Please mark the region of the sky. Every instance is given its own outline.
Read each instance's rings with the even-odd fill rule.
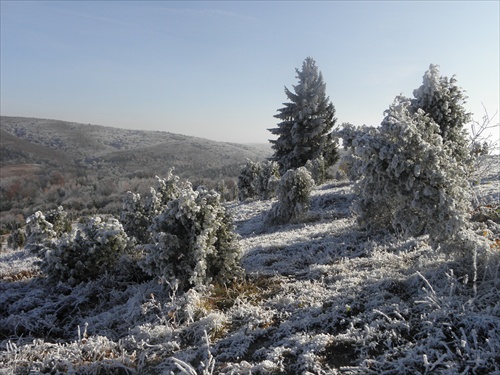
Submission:
[[[278,121],[274,116],[287,100],[283,87],[291,88],[298,83],[295,69],[300,68],[305,58],[312,57],[323,75],[327,93],[336,109],[337,124],[348,122],[357,125],[380,125],[384,112],[399,94],[410,96],[422,83],[422,77],[431,63],[440,65],[441,75],[450,77],[454,75],[468,97],[466,107],[479,122],[484,114],[484,106],[491,117],[498,111],[500,86],[499,40],[500,1],[139,1],[28,1],[0,0],[0,77],[1,115],[46,118],[133,129],[158,130],[222,141],[244,143],[265,143],[274,136],[266,129],[277,127]]]

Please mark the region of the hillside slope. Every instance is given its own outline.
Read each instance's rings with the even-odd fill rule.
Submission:
[[[102,126],[80,124],[66,121],[1,116],[0,127],[2,134],[0,141],[0,149],[2,153],[2,164],[15,164],[21,162],[35,162],[44,161],[63,166],[70,161],[80,166],[91,167],[97,166],[114,168],[124,173],[129,173],[139,168],[146,175],[162,174],[171,167],[178,168],[178,173],[185,176],[201,173],[195,177],[209,177],[218,172],[229,173],[234,176],[238,167],[244,163],[247,158],[254,160],[262,160],[270,155],[270,148],[266,151],[262,148],[239,144],[214,141],[164,132],[121,129]]]
[[[204,184],[212,188],[222,181],[232,189],[231,194],[235,194],[234,186],[242,166],[247,160],[262,161],[271,155],[271,148],[267,145],[249,145],[221,142],[158,131],[131,130],[53,120],[1,116],[0,121],[0,232],[7,222],[11,222],[22,215],[26,217],[36,210],[46,210],[62,204],[67,210],[83,210],[113,213],[121,206],[121,198],[128,189],[142,194],[147,193],[155,176],[165,176],[172,167],[176,174],[197,184]]]

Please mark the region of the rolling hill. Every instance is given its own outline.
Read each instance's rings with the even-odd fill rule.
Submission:
[[[136,171],[141,171],[142,175],[164,174],[170,167],[175,167],[178,174],[185,178],[233,177],[237,175],[240,167],[246,159],[261,160],[270,156],[270,148],[232,143],[219,142],[160,131],[149,131],[121,129],[111,127],[82,124],[57,120],[2,116],[0,123],[1,134],[0,147],[2,157],[1,166],[29,163],[44,163],[63,168],[73,167],[102,168],[112,168],[120,174],[129,175]]]
[[[248,145],[221,142],[158,131],[132,130],[54,120],[1,116],[0,124],[0,230],[14,221],[22,221],[36,210],[46,210],[62,204],[68,211],[114,213],[119,212],[123,195],[129,190],[146,195],[155,183],[155,176],[165,177],[171,167],[175,169],[175,174],[196,184],[203,184],[211,188],[224,181],[230,198],[234,197],[237,176],[247,159],[255,161],[263,160],[271,155],[270,145]]]

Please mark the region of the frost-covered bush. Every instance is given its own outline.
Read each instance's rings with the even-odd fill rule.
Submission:
[[[263,200],[267,200],[272,198],[276,196],[276,190],[280,180],[279,168],[279,164],[274,161],[266,161],[258,164],[258,174],[256,178],[256,188],[259,199]]]
[[[58,237],[65,233],[71,232],[71,221],[68,216],[68,213],[64,210],[62,206],[57,207],[59,208],[48,211],[45,215],[45,219],[53,225],[53,229]]]
[[[260,164],[252,161],[248,159],[245,165],[240,172],[238,179],[238,200],[243,201],[250,199],[254,199],[258,197],[257,182],[260,171]]]
[[[190,183],[186,181],[181,181],[179,177],[173,174],[173,169],[170,169],[165,178],[156,177],[157,181],[156,188],[151,188],[151,194],[145,202],[147,212],[150,217],[154,217],[163,212],[168,203],[178,197],[183,189],[190,187]]]
[[[498,122],[494,123],[493,121],[497,114],[490,117],[486,109],[482,117],[482,121],[480,122],[473,119],[470,124],[470,131],[469,146],[473,161],[472,172],[470,179],[473,186],[475,195],[479,193],[477,190],[481,184],[481,180],[490,174],[490,171],[495,170],[495,166],[498,165],[498,155],[490,157],[486,156],[499,147],[500,138],[493,136],[500,133],[500,123]],[[483,203],[478,201],[476,195],[474,205],[476,207]]]
[[[123,205],[120,217],[120,221],[128,235],[135,238],[140,243],[146,243],[148,240],[148,233],[147,229],[151,223],[152,219],[140,195],[140,194],[128,191],[123,201]]]
[[[215,191],[216,190],[219,193],[221,201],[221,202],[225,202],[227,199],[229,195],[229,191],[227,187],[226,182],[223,180],[221,180],[217,182]],[[233,199],[228,199],[231,200]]]
[[[111,218],[103,219],[97,216],[87,219],[70,233],[63,236],[44,249],[45,253],[40,255],[42,259],[40,265],[42,270],[46,272],[50,278],[61,281],[65,280],[71,283],[95,279],[108,272],[113,271],[121,256],[132,250],[133,244],[125,232],[122,225],[117,219]]]
[[[276,194],[276,190],[280,179],[279,165],[276,161],[254,162],[248,159],[246,164],[242,169],[238,178],[238,197],[241,202],[250,199],[257,199],[265,200],[273,198]]]
[[[327,176],[327,164],[324,157],[322,155],[312,160],[308,160],[305,166],[310,173],[316,185],[320,185],[326,182]]]
[[[182,190],[191,185],[187,182],[181,182],[179,177],[173,174],[172,168],[167,172],[167,177],[163,178],[156,176],[156,186],[150,188],[150,195],[144,199],[137,193],[127,192],[123,202],[122,210],[120,216],[120,221],[128,235],[133,237],[140,243],[149,243],[149,234],[148,229],[154,218],[164,211],[170,201],[177,198]]]
[[[13,249],[16,249],[21,248],[25,245],[26,241],[26,234],[24,229],[22,228],[16,228],[11,231],[11,232],[7,239],[7,245]]]
[[[191,287],[200,287],[213,282],[228,283],[241,274],[241,269],[239,265],[240,252],[237,239],[230,217],[220,202],[220,196],[214,191],[208,191],[201,186],[196,192],[191,188],[183,189],[178,198],[172,200],[161,214],[155,218],[150,228],[151,232],[152,243],[145,246],[146,257],[143,263],[144,270],[149,274],[172,283],[177,280],[180,289],[185,290]]]
[[[310,203],[310,195],[314,185],[314,181],[309,171],[305,167],[301,167],[295,170],[290,170],[285,173],[281,180],[277,190],[277,196],[278,200],[272,207],[266,218],[266,223],[273,224],[280,224],[289,222],[300,218],[308,211]]]
[[[50,243],[57,238],[57,233],[54,229],[53,224],[46,220],[45,215],[41,211],[37,211],[26,220],[26,225],[25,229],[26,233],[26,249],[36,255],[40,255],[44,248]]]
[[[355,181],[362,177],[356,168],[353,167],[358,159],[354,153],[355,147],[353,143],[359,137],[372,133],[376,133],[378,131],[373,127],[364,125],[359,127],[349,123],[343,123],[340,128],[337,128],[332,134],[334,138],[342,140],[342,145],[345,151],[347,151],[343,156],[340,165],[341,170],[351,181]]]
[[[466,167],[456,162],[453,151],[444,144],[439,125],[421,110],[414,112],[409,101],[399,96],[387,112],[379,128],[366,127],[361,131],[354,132],[356,136],[350,142],[354,150],[351,175],[359,177],[354,186],[354,190],[359,195],[354,207],[360,222],[369,227],[392,227],[398,232],[409,235],[429,234],[434,243],[453,241],[466,223],[466,217],[469,206],[469,199]]]

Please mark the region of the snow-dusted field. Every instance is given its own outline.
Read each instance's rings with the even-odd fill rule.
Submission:
[[[277,227],[264,227],[263,218],[273,201],[228,204],[239,234],[247,280],[230,288],[215,286],[203,291],[190,290],[182,296],[155,282],[134,283],[117,281],[107,277],[72,288],[64,284],[53,286],[38,274],[33,258],[23,251],[3,250],[0,258],[0,374],[61,373],[94,374],[445,374],[500,374],[500,248],[493,241],[488,252],[456,258],[432,251],[425,237],[403,239],[387,232],[369,233],[359,229],[349,207],[354,198],[349,183],[333,182],[318,187],[313,191],[311,211],[301,222]],[[500,204],[500,162],[496,157],[476,189],[475,199],[483,205]],[[491,221],[475,224],[475,231],[486,239],[500,239],[500,224]]]

